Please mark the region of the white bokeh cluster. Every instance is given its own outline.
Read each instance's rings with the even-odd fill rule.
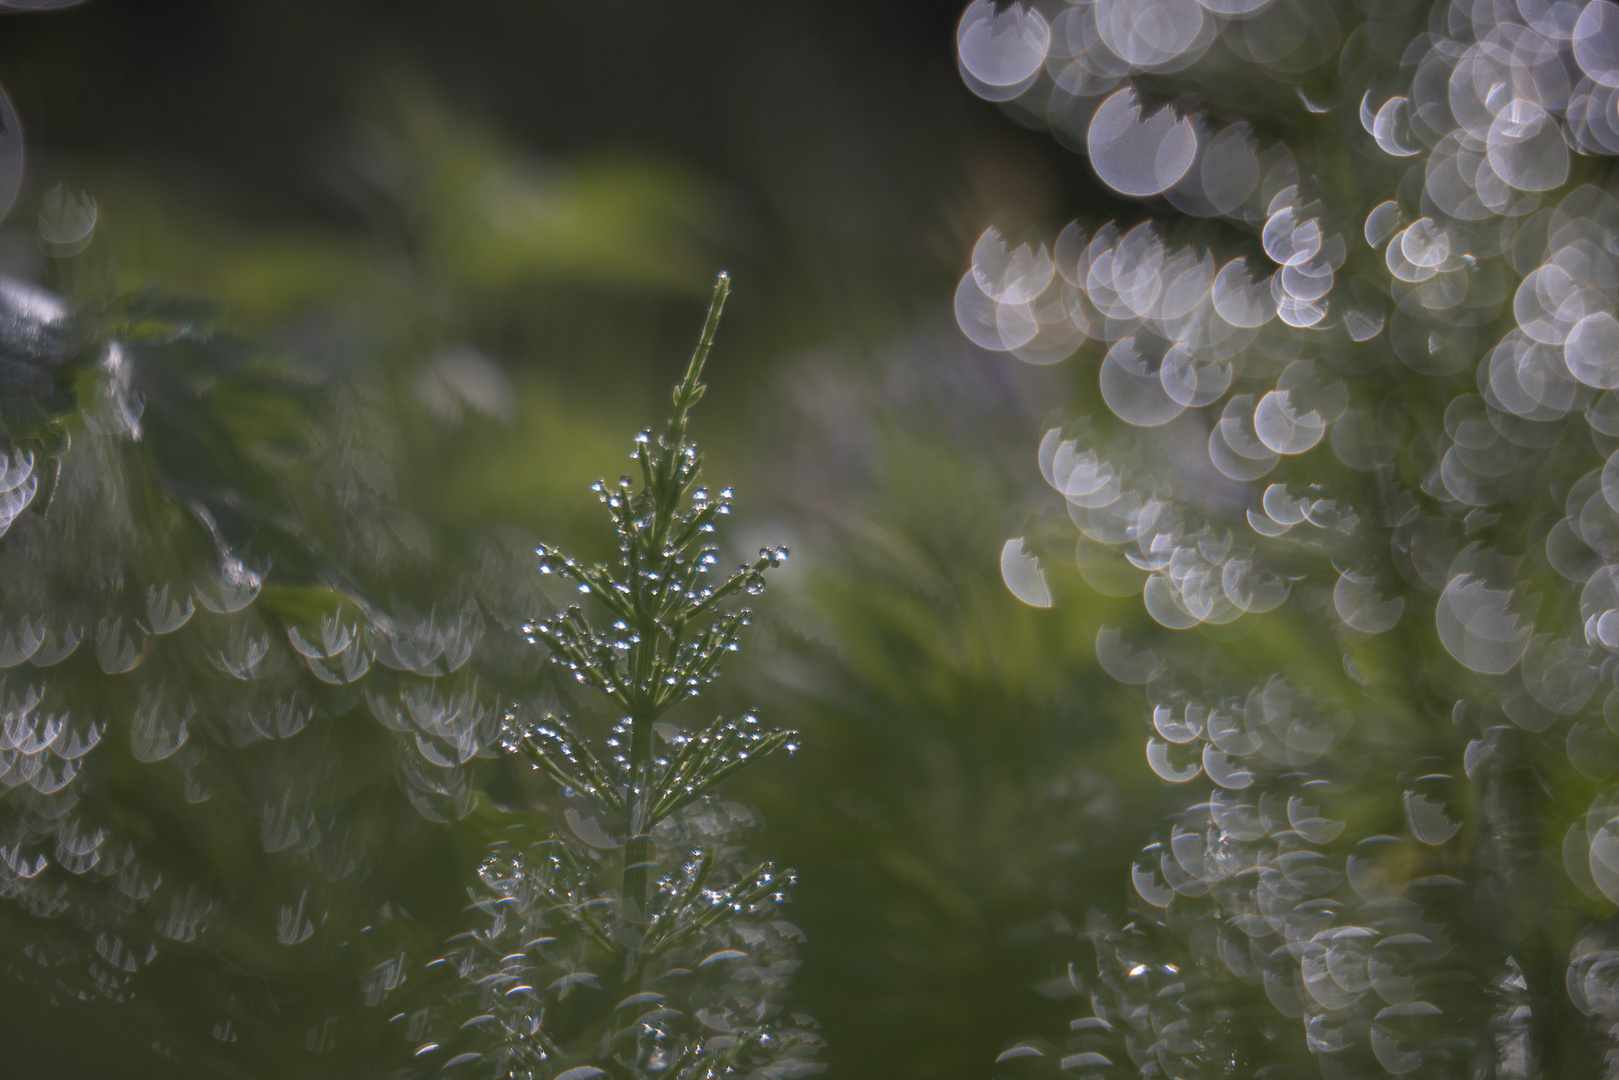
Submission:
[[[85,360],[77,402],[52,453],[36,439],[0,455],[0,900],[43,923],[21,946],[42,977],[69,993],[123,1000],[153,959],[227,935],[258,933],[290,949],[330,930],[333,899],[362,877],[368,852],[341,784],[332,782],[331,717],[365,710],[394,734],[399,788],[425,819],[443,821],[468,815],[478,799],[473,770],[499,752],[500,700],[486,680],[502,670],[485,629],[492,614],[513,627],[535,602],[522,583],[532,577],[530,539],[484,543],[463,592],[446,607],[418,609],[394,596],[385,608],[341,588],[311,586],[291,608],[276,604],[266,558],[233,545],[203,503],[175,498],[152,480],[153,417],[146,405],[152,356],[114,340],[97,347]],[[320,507],[309,515],[338,522],[336,542],[357,566],[394,568],[421,542],[426,530],[395,502],[392,468],[375,448],[377,425],[355,421],[310,448]],[[108,800],[109,779],[122,770],[181,815],[241,825],[244,849],[274,868],[285,890],[256,907],[234,904]],[[47,401],[75,332],[63,302],[37,288],[0,278],[0,376],[10,404],[31,395]],[[362,410],[336,393],[328,401],[347,420]],[[221,800],[240,808],[239,816],[219,815]]]
[[[1073,361],[1096,369],[1093,417],[1046,434],[1038,465],[1079,531],[1078,568],[1100,593],[1139,596],[1148,617],[1182,636],[1157,651],[1134,650],[1112,629],[1097,639],[1098,660],[1118,680],[1145,685],[1151,709],[1147,762],[1162,779],[1208,792],[1138,864],[1135,887],[1146,904],[1171,911],[1179,897],[1211,898],[1219,963],[1302,1024],[1308,1046],[1328,1076],[1439,1069],[1450,1003],[1384,973],[1427,963],[1430,984],[1447,962],[1443,926],[1422,927],[1460,879],[1437,870],[1463,842],[1510,845],[1515,828],[1494,792],[1529,745],[1600,792],[1566,834],[1562,863],[1574,885],[1611,911],[1619,891],[1619,705],[1619,209],[1610,158],[1619,154],[1619,3],[1462,0],[1432,6],[1293,0],[1040,0],[1003,6],[977,0],[958,26],[958,65],[968,86],[1085,155],[1101,184],[1156,211],[1134,227],[1070,225],[1050,241],[984,231],[954,297],[958,325],[973,343],[1035,365]],[[1464,753],[1382,764],[1392,775],[1346,780],[1342,757],[1370,753],[1392,710],[1459,729]],[[1308,650],[1312,626],[1344,678],[1304,679],[1230,660],[1245,616],[1265,616]],[[1523,1066],[1522,974],[1511,955],[1494,978],[1473,981],[1504,1076]],[[1612,942],[1595,933],[1582,938],[1568,973],[1570,1000],[1613,1037]],[[1209,1046],[1146,1009],[1128,1040],[1134,1060],[1180,1077]],[[1036,607],[1054,602],[1032,548],[1019,539],[1002,554],[1007,586]],[[1350,809],[1379,785],[1393,793],[1384,819]],[[1127,978],[1104,1022],[1130,1029]]]

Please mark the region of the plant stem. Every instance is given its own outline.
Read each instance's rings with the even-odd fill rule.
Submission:
[[[653,616],[647,615],[638,627],[640,641],[634,649],[632,667],[637,699],[630,716],[631,806],[622,877],[622,895],[627,917],[643,921],[647,917],[650,868],[653,862],[651,813],[656,793],[653,789],[654,729],[657,689],[652,683],[660,651],[675,644]],[[656,524],[646,562],[659,566],[670,520],[683,493],[676,486],[689,410],[700,398],[704,388],[700,379],[730,287],[729,275],[722,271],[717,277],[707,317],[684,376],[674,392],[675,410],[663,442],[662,467],[654,473],[658,488],[652,491]]]
[[[664,442],[672,449],[683,442],[688,411],[700,397],[704,388],[700,382],[701,373],[711,347],[730,287],[729,273],[722,271],[716,277],[714,291],[705,323],[685,374],[674,395],[675,410]]]
[[[653,729],[651,717],[633,717],[631,724],[632,799],[630,810],[629,833],[625,846],[622,891],[626,907],[626,917],[636,920],[644,919],[647,913],[649,872],[652,861],[650,813],[653,795],[652,786]]]

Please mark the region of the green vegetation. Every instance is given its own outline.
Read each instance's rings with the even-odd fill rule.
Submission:
[[[1618,1026],[1619,580],[1619,310],[1611,5],[1291,0],[645,5],[193,2],[141,7],[94,1],[1,16],[0,82],[20,121],[0,129],[0,197],[20,185],[0,238],[0,1003],[12,1021],[4,1068],[25,1076],[715,1078],[1488,1077],[1602,1077]],[[624,478],[587,489],[637,428]]]

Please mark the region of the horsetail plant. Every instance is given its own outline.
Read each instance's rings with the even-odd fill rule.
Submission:
[[[585,602],[523,627],[529,643],[546,645],[553,663],[606,697],[621,716],[599,750],[562,715],[529,720],[517,706],[507,714],[504,744],[558,784],[569,828],[535,837],[530,825],[515,825],[482,866],[472,905],[488,921],[458,938],[448,960],[462,976],[460,998],[478,1010],[450,1037],[425,1045],[457,1062],[494,1064],[497,1077],[653,1076],[697,1080],[734,1074],[789,1079],[821,1070],[810,1058],[821,1042],[804,1016],[781,1016],[797,930],[772,916],[791,874],[742,862],[739,839],[753,818],[745,807],[715,798],[720,783],[777,748],[795,749],[793,732],[765,729],[752,714],[686,731],[663,717],[719,677],[722,657],[734,650],[751,614],[726,602],[763,592],[766,573],[787,558],[786,548],[767,549],[721,581],[714,581],[716,524],[731,512],[731,490],[712,492],[700,482],[702,457],[687,436],[689,412],[705,393],[701,376],[730,286],[721,273],[696,350],[673,396],[674,411],[663,433],[641,432],[631,454],[640,475],[593,485],[618,535],[618,556],[610,564],[586,565],[545,544],[538,549],[540,571],[570,580]]]
[[[699,484],[701,454],[685,437],[689,413],[707,389],[700,379],[729,289],[729,276],[720,274],[705,324],[686,372],[673,394],[674,411],[665,433],[655,443],[650,429],[638,434],[632,454],[643,483],[638,492],[627,474],[611,487],[599,480],[592,488],[609,510],[619,542],[619,558],[612,566],[586,566],[545,544],[539,549],[541,573],[566,575],[613,619],[609,631],[599,631],[579,605],[528,628],[531,641],[543,641],[579,682],[602,691],[625,712],[630,754],[621,763],[629,780],[623,792],[584,742],[553,726],[538,727],[520,741],[520,749],[561,783],[597,798],[604,813],[629,816],[621,892],[632,913],[645,906],[651,832],[658,821],[705,793],[749,761],[789,742],[791,732],[762,732],[752,716],[737,722],[718,720],[699,736],[678,738],[676,754],[664,761],[655,754],[654,725],[663,713],[717,677],[722,656],[735,648],[749,611],[721,611],[719,604],[738,593],[762,594],[765,572],[787,558],[786,548],[765,551],[716,587],[705,583],[717,555],[711,540],[717,519],[730,513],[730,488],[713,495]]]

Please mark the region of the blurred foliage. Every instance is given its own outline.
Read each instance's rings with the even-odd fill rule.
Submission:
[[[1095,952],[1066,1035],[1011,1044],[1000,1057],[1002,1075],[1563,1077],[1613,1075],[1616,1032],[1613,847],[1618,586],[1614,568],[1616,328],[1613,71],[1619,63],[1619,5],[1274,1],[1213,5],[1151,0],[1000,5],[982,0],[966,8],[957,39],[964,81],[1086,157],[1099,178],[1150,214],[1138,225],[1074,221],[1046,242],[986,229],[955,295],[958,324],[974,342],[1041,365],[1072,355],[1097,362],[1094,386],[1040,443],[1040,466],[1070,520],[1032,535],[1043,559],[1066,562],[1078,529],[1079,566],[1092,586],[1141,600],[1094,640],[1098,661],[1119,683],[1141,686],[1140,729],[1151,770],[1186,793],[1134,860],[1129,921],[1092,911],[1084,936]],[[1039,560],[1018,539],[1002,553],[1007,586],[1033,606],[1050,603]]]
[[[767,787],[748,792],[769,814],[772,837],[801,874],[794,915],[809,935],[799,994],[816,1002],[828,1032],[876,1028],[881,1039],[829,1043],[826,1058],[838,1071],[922,1077],[984,1069],[1010,1037],[1039,1034],[1066,1019],[1076,987],[1069,977],[1075,914],[1115,898],[1106,874],[1126,864],[1164,807],[1161,789],[1135,779],[1140,746],[1110,718],[1129,701],[1095,669],[1089,643],[1112,606],[1086,595],[1076,573],[1052,578],[1065,603],[1041,612],[1010,599],[989,558],[1005,536],[1001,515],[984,513],[1022,485],[1019,471],[977,441],[997,430],[1016,431],[1026,407],[1016,385],[943,338],[881,358],[875,376],[835,380],[819,371],[797,397],[824,405],[801,419],[789,465],[800,527],[823,530],[818,567],[796,583],[798,605],[778,631],[782,657],[761,675],[801,701],[805,751]],[[869,449],[858,479],[827,482],[828,462],[848,462],[851,441]]]
[[[1004,370],[981,397],[982,357],[934,334],[960,254],[990,207],[1047,214],[1061,160],[1005,131],[962,93],[948,55],[950,5],[841,11],[713,5],[681,17],[641,4],[629,32],[565,5],[437,7],[325,5],[306,34],[250,5],[94,5],[7,24],[0,74],[26,118],[32,166],[0,251],[7,273],[47,284],[76,308],[79,408],[107,388],[105,340],[124,343],[140,439],[73,429],[80,487],[53,508],[51,596],[75,596],[91,639],[35,681],[85,715],[111,718],[74,819],[134,843],[156,900],[130,913],[117,874],[73,896],[75,916],[18,915],[6,1006],[36,1031],[14,1060],[33,1075],[389,1075],[411,1051],[415,1010],[446,989],[420,966],[466,925],[465,892],[515,807],[559,823],[557,792],[482,756],[423,770],[415,742],[452,761],[483,742],[434,705],[462,693],[568,708],[572,691],[540,675],[519,624],[553,602],[533,574],[536,536],[607,557],[583,489],[620,453],[622,432],[655,416],[709,273],[723,261],[743,288],[714,360],[709,412],[716,473],[737,477],[743,541],[785,525],[796,556],[743,683],[715,699],[728,712],[763,704],[807,734],[804,751],[730,785],[768,824],[747,846],[803,875],[785,916],[806,931],[791,1006],[819,1019],[834,1069],[873,1075],[981,1075],[1009,1036],[1041,1032],[1062,1014],[1075,913],[1117,899],[1122,868],[1161,798],[1115,733],[1084,643],[1094,631],[1090,601],[1032,614],[1006,595],[993,571],[1006,485],[1026,486],[1035,398],[1068,390]],[[238,616],[199,610],[173,635],[153,635],[132,675],[108,674],[92,637],[109,610],[150,620],[147,591],[235,565],[263,580],[239,647],[265,640],[274,692],[221,670]],[[40,258],[33,214],[58,180],[96,200],[94,242],[71,258]],[[186,745],[156,764],[129,750],[150,687],[196,696]],[[310,714],[285,740],[233,725],[232,705],[278,698]],[[83,541],[116,526],[115,569],[88,586],[75,576]],[[935,387],[935,350],[953,351],[954,385]],[[400,640],[440,651],[415,670],[398,653]],[[458,673],[442,657],[465,640],[474,659]],[[395,654],[346,682],[355,656]]]

